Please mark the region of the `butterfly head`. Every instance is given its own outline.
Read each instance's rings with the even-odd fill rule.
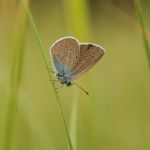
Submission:
[[[66,77],[64,75],[57,73],[56,76],[59,81],[62,85],[64,85],[68,86],[68,87],[72,85],[71,81]]]

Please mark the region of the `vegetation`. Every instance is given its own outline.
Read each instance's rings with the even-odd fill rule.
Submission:
[[[150,148],[149,140],[150,136],[149,130],[150,122],[149,115],[150,111],[149,106],[150,93],[149,74],[150,59],[149,36],[149,24],[150,26],[149,16],[150,2],[147,0],[142,1],[136,0],[131,2],[127,1],[111,0],[104,1],[94,0],[89,1],[85,0],[41,1],[31,1],[0,0],[0,42],[0,123],[0,150],[67,150],[95,150],[100,149],[104,150],[108,149],[115,150],[121,149],[126,150],[145,150]],[[80,91],[77,87],[64,88],[56,91],[56,87],[60,85],[51,81],[56,77],[49,72],[49,67],[52,67],[49,48],[52,43],[59,38],[68,35],[74,36],[82,42],[90,42],[98,44],[105,48],[106,53],[102,60],[89,71],[75,82],[86,88],[90,92],[90,96],[86,96],[84,92]]]

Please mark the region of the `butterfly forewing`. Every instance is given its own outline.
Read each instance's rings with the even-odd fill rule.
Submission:
[[[103,48],[99,46],[94,44],[82,43],[80,45],[80,58],[78,62],[78,64],[76,70],[71,76],[70,78],[72,79],[72,80],[77,78],[81,76],[81,75],[87,71],[95,64],[99,61],[104,54],[104,50]]]
[[[54,66],[56,71],[60,73],[61,75],[62,73],[65,74],[67,76],[68,74],[68,76],[74,72],[76,67],[77,67],[78,62],[80,54],[80,50],[79,52],[80,47],[78,41],[74,38],[70,37],[66,37],[66,38],[61,39],[57,41],[52,45],[51,50],[52,57]]]

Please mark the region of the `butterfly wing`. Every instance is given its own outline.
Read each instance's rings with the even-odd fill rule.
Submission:
[[[74,72],[78,62],[79,56],[80,51],[79,53],[80,48],[79,43],[75,38],[71,37],[65,37],[67,38],[63,38],[55,42],[51,47],[51,54],[54,66],[55,69],[57,73],[62,74],[69,77]]]
[[[79,77],[87,71],[92,67],[101,59],[104,54],[104,52],[105,52],[103,48],[99,46],[94,44],[82,43],[80,45],[80,58],[78,62],[78,64],[76,70],[71,76],[71,78],[70,76],[71,80],[73,80]]]

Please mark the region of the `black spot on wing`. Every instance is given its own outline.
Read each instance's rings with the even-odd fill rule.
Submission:
[[[88,44],[86,50],[86,51],[90,49],[90,48],[94,46],[92,44]]]

